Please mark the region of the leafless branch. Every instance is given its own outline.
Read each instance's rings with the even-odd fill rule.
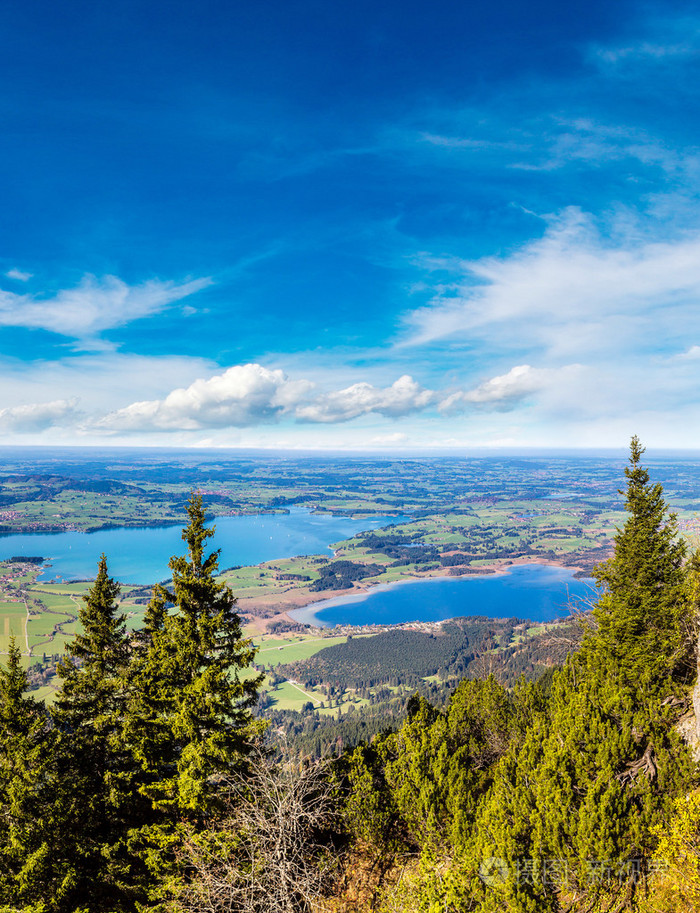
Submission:
[[[249,775],[226,782],[225,817],[215,830],[203,835],[192,834],[183,845],[181,858],[189,874],[187,883],[178,888],[174,909],[180,913],[304,913],[316,909],[333,881],[338,861],[322,838],[323,832],[333,825],[334,805],[328,767],[323,763],[297,768],[291,765],[276,765],[259,755]]]

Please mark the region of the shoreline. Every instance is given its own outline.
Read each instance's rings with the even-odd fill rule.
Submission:
[[[429,583],[444,580],[472,580],[506,576],[513,567],[533,565],[544,567],[555,567],[575,574],[584,570],[580,565],[571,565],[552,559],[527,558],[499,559],[492,564],[478,569],[480,573],[460,574],[452,575],[447,568],[418,577],[409,576],[387,583],[379,583],[371,585],[359,585],[348,590],[336,591],[322,600],[304,599],[299,604],[276,615],[272,618],[264,619],[265,623],[285,620],[295,624],[308,624],[315,627],[325,628],[332,627],[322,623],[316,615],[326,609],[341,605],[352,604],[366,601],[374,593],[387,591],[403,584]],[[577,579],[591,579],[585,576]],[[303,598],[307,594],[298,594]]]
[[[135,521],[125,517],[108,518],[100,521],[80,520],[74,521],[67,519],[52,525],[38,520],[31,527],[8,525],[0,522],[0,539],[28,535],[60,535],[64,533],[79,533],[88,535],[93,533],[118,530],[153,529],[172,527],[181,528],[187,521],[187,516],[184,512],[181,517],[159,518]],[[327,516],[335,519],[372,520],[379,516],[399,521],[407,518],[400,513],[376,514],[361,510],[340,511],[326,510],[314,503],[255,509],[223,511],[207,518],[207,523],[214,524],[219,520],[242,517],[289,516],[297,510],[315,516]]]

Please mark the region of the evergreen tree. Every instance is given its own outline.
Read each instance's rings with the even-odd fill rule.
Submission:
[[[595,636],[586,640],[583,652],[594,663],[608,661],[628,683],[662,681],[677,671],[687,670],[689,641],[685,636],[689,614],[688,575],[684,565],[687,554],[685,542],[677,537],[676,515],[670,512],[663,496],[662,485],[650,483],[648,472],[640,463],[644,451],[637,438],[632,437],[629,466],[625,470],[627,482],[625,506],[629,516],[616,535],[614,556],[597,567],[595,574],[599,586],[604,590],[597,603],[594,613],[598,626]]]
[[[75,866],[73,899],[90,897],[90,910],[128,910],[133,902],[132,889],[135,861],[126,850],[125,836],[133,821],[139,801],[135,778],[137,767],[122,737],[126,705],[126,677],[130,654],[125,615],[118,610],[119,587],[108,573],[104,554],[99,561],[97,576],[78,614],[82,630],[68,646],[57,670],[63,682],[55,703],[53,714],[58,732],[58,768],[57,802],[62,804],[59,813],[63,821],[62,853]]]
[[[131,702],[127,735],[144,770],[145,790],[160,811],[203,816],[216,792],[217,779],[240,766],[260,728],[251,715],[263,676],[239,676],[239,672],[252,664],[255,651],[243,637],[231,588],[214,578],[218,567],[219,550],[205,556],[205,544],[215,531],[206,527],[201,497],[193,495],[188,505],[189,523],[181,535],[187,546],[187,556],[171,558],[172,589],[156,586],[146,617],[146,626],[131,673]]]
[[[60,872],[48,862],[51,839],[49,824],[45,819],[47,795],[46,782],[52,759],[53,740],[43,705],[26,695],[27,679],[21,664],[21,654],[13,636],[10,643],[7,667],[0,667],[0,904],[21,906],[38,898],[48,889],[54,897],[60,897],[62,893]]]
[[[593,613],[599,627],[585,637],[582,648],[553,679],[547,707],[533,717],[521,745],[515,744],[499,767],[493,791],[482,807],[470,851],[473,875],[478,859],[496,858],[504,861],[502,883],[484,894],[483,911],[508,909],[520,913],[560,909],[558,899],[562,884],[547,878],[547,864],[554,859],[569,888],[583,893],[591,910],[610,905],[620,909],[644,909],[637,882],[655,849],[654,831],[670,801],[691,787],[694,781],[693,764],[673,725],[679,714],[669,696],[678,690],[673,678],[685,662],[683,629],[695,622],[696,603],[690,598],[692,569],[684,564],[685,546],[676,539],[675,517],[668,511],[660,485],[650,483],[647,471],[639,465],[643,450],[633,437],[627,474],[626,506],[630,516],[615,538],[615,554],[597,570],[597,580],[606,587]],[[530,867],[523,878],[522,863]]]
[[[615,538],[615,554],[598,570],[598,581],[605,587],[593,615],[598,627],[586,636],[581,650],[537,685],[523,685],[508,696],[493,680],[459,685],[445,714],[412,700],[410,718],[398,732],[372,744],[371,754],[356,752],[351,770],[350,810],[361,825],[376,820],[379,812],[391,813],[394,831],[408,833],[422,851],[411,908],[426,911],[444,909],[490,913],[559,913],[564,909],[575,911],[648,910],[644,896],[645,870],[653,856],[666,808],[697,783],[697,768],[674,726],[689,701],[681,685],[689,668],[698,604],[698,559],[685,562],[685,546],[676,539],[675,519],[666,506],[660,485],[653,485],[640,463],[642,448],[634,437],[627,472],[626,505],[630,516]]]

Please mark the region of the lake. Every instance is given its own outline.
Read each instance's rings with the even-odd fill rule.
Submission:
[[[550,621],[568,614],[570,603],[584,607],[583,601],[595,597],[594,580],[575,578],[572,570],[547,565],[530,564],[510,567],[506,573],[480,577],[438,578],[376,586],[365,595],[350,595],[323,601],[288,613],[297,620],[324,627],[339,625],[396,624],[412,621],[439,621],[460,616],[481,615],[496,618],[516,617],[541,622]]]
[[[412,621],[437,621],[465,615],[486,615],[492,617],[521,617],[543,622],[567,614],[567,600],[591,597],[593,581],[576,579],[570,569],[533,564],[514,566],[507,573],[480,577],[440,578],[378,586],[364,596],[355,594],[328,600],[289,613],[298,620],[326,627],[341,624],[391,624]],[[110,574],[122,583],[148,585],[169,577],[168,562],[171,556],[185,553],[181,525],[162,527],[135,527],[108,529],[90,533],[70,532],[51,534],[34,533],[0,536],[0,559],[22,555],[40,555],[51,559],[51,566],[39,579],[93,579],[100,554],[106,554]],[[216,535],[210,542],[212,548],[221,548],[220,569],[242,564],[249,566],[280,558],[312,554],[332,554],[331,544],[361,532],[403,522],[407,518],[381,516],[362,519],[316,514],[302,508],[292,508],[289,513],[216,518]]]
[[[0,560],[15,556],[42,556],[50,559],[52,567],[41,574],[40,579],[94,579],[99,558],[102,553],[106,554],[110,575],[122,583],[149,585],[169,577],[168,562],[171,556],[185,553],[185,545],[181,537],[182,525],[162,527],[133,527],[102,530],[93,532],[35,533],[0,536]],[[220,568],[255,565],[265,561],[301,555],[332,554],[331,544],[361,532],[407,521],[405,517],[381,516],[357,519],[312,513],[304,508],[291,508],[288,514],[270,514],[223,517],[215,518],[216,534],[209,542],[212,549],[221,548]]]

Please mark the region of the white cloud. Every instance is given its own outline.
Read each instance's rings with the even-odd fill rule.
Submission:
[[[496,150],[523,151],[527,146],[507,140],[502,141],[490,139],[446,135],[424,132],[419,135],[422,141],[430,145],[452,150],[453,149],[475,151],[491,151]]]
[[[175,389],[163,399],[137,402],[111,413],[94,424],[95,430],[108,432],[192,430],[223,427],[242,427],[273,420],[282,414],[288,412],[307,396],[313,385],[307,380],[291,381],[280,369],[270,370],[258,364],[248,364],[233,367],[206,380],[199,378],[186,388]]]
[[[550,171],[571,167],[573,163],[582,163],[592,168],[609,167],[614,163],[632,159],[646,167],[660,168],[670,176],[682,176],[695,159],[694,153],[689,154],[670,149],[667,145],[639,130],[616,124],[612,126],[585,118],[567,120],[559,118],[544,128],[541,137],[543,145],[537,144],[529,153],[534,153],[528,161],[511,161],[507,167],[528,171]]]
[[[697,48],[690,43],[685,43],[669,45],[657,44],[646,42],[640,42],[639,44],[613,48],[604,48],[597,51],[596,55],[601,62],[608,64],[615,64],[625,60],[633,59],[640,60],[646,59],[651,60],[661,60],[682,57],[697,53]]]
[[[613,65],[624,62],[659,62],[697,55],[700,49],[700,33],[696,21],[682,22],[675,24],[677,28],[685,28],[685,34],[681,40],[673,40],[673,36],[669,35],[669,41],[655,41],[643,40],[623,46],[611,47],[594,47],[593,52],[593,58],[603,65]]]
[[[454,261],[455,286],[436,295],[431,305],[409,314],[410,344],[421,344],[450,337],[476,343],[481,341],[501,349],[538,353],[538,361],[543,357],[582,360],[623,353],[655,351],[664,346],[679,347],[688,336],[700,336],[700,234],[689,235],[676,242],[641,242],[625,239],[603,240],[590,217],[573,208],[553,221],[543,237],[502,258],[489,257],[476,261]]]
[[[145,396],[164,396],[176,386],[189,383],[199,376],[213,374],[216,364],[203,359],[183,357],[153,357],[123,354],[116,352],[94,353],[66,356],[54,361],[35,360],[27,362],[6,358],[0,360],[0,408],[11,409],[29,404],[43,403],[49,399],[70,401],[78,398],[87,422],[92,415],[100,417],[110,410],[118,409],[124,402],[131,402]]]
[[[319,396],[315,402],[296,409],[296,415],[301,421],[320,423],[334,423],[343,422],[372,413],[394,418],[407,415],[413,412],[421,411],[435,402],[436,394],[432,391],[421,388],[409,375],[403,375],[388,388],[379,388],[365,382],[356,383],[344,389]]]
[[[187,387],[175,389],[162,399],[137,401],[90,422],[86,427],[87,431],[107,434],[188,431],[250,427],[276,421],[284,417],[303,424],[338,424],[369,416],[398,419],[437,407],[442,412],[452,414],[476,409],[503,411],[530,394],[543,389],[556,378],[557,372],[535,369],[529,366],[518,366],[504,375],[493,378],[470,390],[454,390],[449,393],[423,388],[410,375],[403,375],[388,387],[379,387],[366,382],[358,382],[340,390],[316,393],[316,384],[306,379],[291,380],[281,369],[268,369],[256,363],[232,367],[208,379],[198,379]],[[394,434],[387,441],[400,440]]]
[[[0,325],[43,329],[74,339],[91,339],[105,330],[124,325],[134,320],[161,312],[169,305],[190,295],[211,284],[211,279],[207,278],[193,280],[180,284],[170,281],[151,280],[136,286],[130,286],[117,277],[107,276],[100,279],[87,275],[77,287],[60,291],[51,296],[41,297],[0,290]]]
[[[444,399],[439,405],[439,411],[448,414],[463,410],[470,405],[483,406],[500,409],[509,409],[529,395],[544,388],[551,380],[552,371],[534,369],[529,365],[521,365],[513,368],[505,374],[488,379],[473,389],[455,392]]]
[[[20,271],[19,269],[13,268],[6,272],[5,276],[10,279],[23,282],[27,282],[32,278],[33,274],[28,272]]]
[[[693,345],[683,352],[676,355],[677,360],[678,359],[695,360],[700,358],[700,345]]]
[[[79,415],[77,408],[78,398],[67,400],[61,399],[50,402],[25,404],[6,408],[0,410],[0,429],[11,432],[20,433],[30,433],[42,431],[52,427],[74,424]]]

